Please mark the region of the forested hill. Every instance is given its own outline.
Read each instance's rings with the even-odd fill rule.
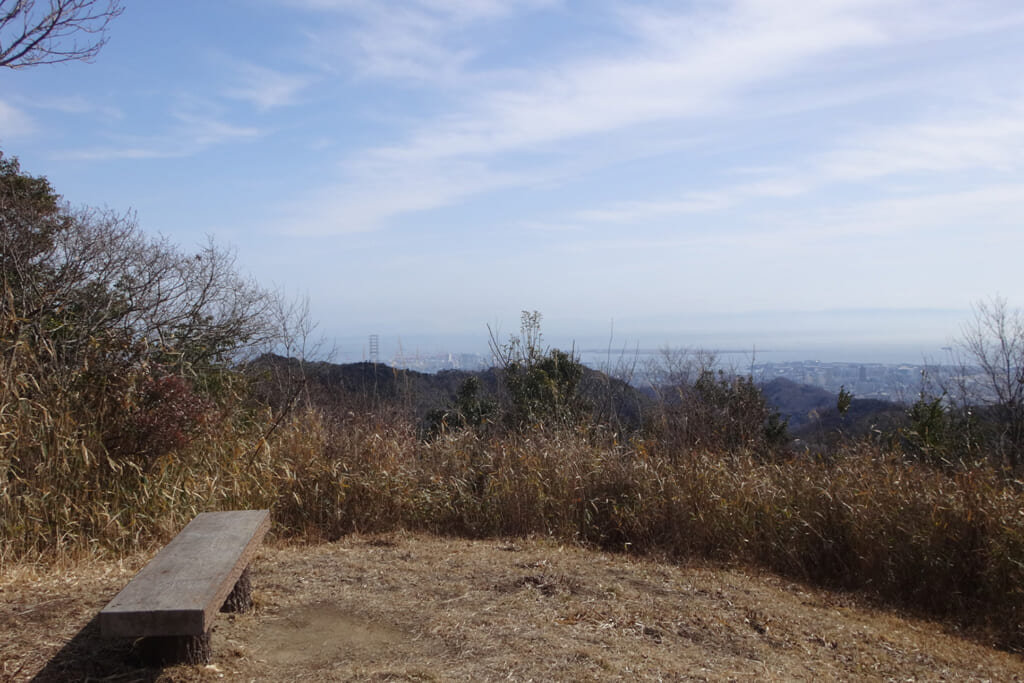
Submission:
[[[322,361],[304,363],[268,353],[249,365],[249,373],[258,378],[262,394],[279,402],[299,389],[315,403],[340,409],[384,407],[401,410],[420,421],[452,404],[466,380],[471,377],[478,379],[481,397],[500,400],[502,388],[498,370],[494,368],[482,371],[445,370],[437,373],[426,373],[367,362],[339,364]],[[789,423],[790,434],[805,441],[816,441],[825,434],[840,430],[849,435],[862,435],[879,428],[896,429],[907,408],[895,403],[872,399],[854,399],[844,416],[837,409],[837,395],[824,389],[780,378],[758,385],[767,405]],[[645,418],[655,414],[659,396],[671,398],[671,393],[647,388],[637,388],[597,370],[585,368],[580,391],[588,405],[606,417],[615,416],[623,426],[640,427]]]
[[[300,381],[304,392],[317,404],[328,406],[387,407],[401,409],[422,421],[433,411],[444,409],[452,403],[468,378],[478,379],[480,396],[498,401],[502,399],[502,386],[497,368],[480,371],[446,370],[431,374],[367,362],[340,364],[320,361],[305,363],[268,353],[248,365],[248,372],[259,379],[260,390],[265,395],[280,401],[296,390]],[[603,416],[612,415],[629,426],[640,427],[644,414],[653,406],[653,398],[626,383],[598,371],[584,367],[579,387],[579,393],[590,409]]]

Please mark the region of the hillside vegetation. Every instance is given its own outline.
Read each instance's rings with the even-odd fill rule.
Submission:
[[[449,377],[453,385],[420,406],[402,374],[387,383],[374,368],[360,367],[354,384],[335,366],[306,362],[302,349],[310,328],[301,310],[236,273],[230,253],[212,244],[193,254],[143,234],[129,217],[67,207],[45,179],[25,175],[13,159],[0,157],[0,211],[3,269],[0,350],[0,570],[20,561],[49,563],[67,557],[109,557],[163,542],[199,510],[270,507],[279,535],[312,540],[405,529],[476,538],[537,535],[609,550],[742,563],[826,586],[860,590],[886,601],[957,623],[1010,648],[1024,649],[1024,501],[1016,404],[959,402],[923,395],[900,427],[868,439],[836,438],[814,452],[792,446],[786,425],[751,378],[721,372],[702,354],[677,358],[643,400],[623,382],[585,370],[572,354],[544,346],[538,313],[525,314],[520,335],[492,342],[499,367],[481,377]],[[271,360],[270,351],[292,360]]]

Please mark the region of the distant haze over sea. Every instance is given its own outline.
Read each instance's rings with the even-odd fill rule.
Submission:
[[[913,310],[858,310],[729,314],[693,314],[656,319],[621,319],[602,324],[587,320],[547,316],[541,321],[545,345],[567,350],[573,347],[592,368],[617,363],[620,359],[639,355],[641,360],[655,356],[664,348],[715,350],[724,365],[739,368],[755,363],[806,361],[897,364],[948,363],[948,350],[971,313],[965,310]],[[510,316],[497,322],[481,323],[477,333],[420,332],[402,329],[401,323],[383,323],[359,336],[349,330],[336,336],[324,335],[335,344],[334,362],[348,363],[369,360],[369,334],[379,335],[379,360],[386,363],[398,357],[433,356],[439,354],[476,354],[488,356],[488,326],[497,332],[498,341],[504,342],[519,329],[519,318]]]
[[[874,343],[794,346],[778,345],[754,345],[748,348],[710,343],[693,344],[667,343],[653,347],[619,343],[608,347],[606,339],[603,346],[584,343],[600,341],[592,339],[579,341],[546,340],[548,345],[565,349],[575,348],[584,363],[592,367],[614,366],[621,361],[630,361],[634,356],[641,362],[658,357],[665,348],[714,351],[718,357],[721,365],[741,369],[754,362],[758,364],[806,361],[896,364],[946,364],[949,360],[948,346],[942,342],[924,343]],[[423,335],[394,336],[379,335],[379,361],[389,362],[400,356],[407,358],[445,354],[468,354],[489,355],[487,344],[461,336]],[[332,361],[342,363],[369,361],[368,337],[340,337]]]

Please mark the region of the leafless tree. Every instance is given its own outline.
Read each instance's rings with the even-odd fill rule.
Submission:
[[[977,371],[971,373],[969,367],[960,372],[961,378],[975,375],[974,390],[968,392],[977,404],[988,407],[999,428],[996,445],[1007,465],[1014,469],[1019,466],[1024,456],[1024,313],[1019,309],[1011,309],[1005,299],[998,296],[975,304],[973,319],[962,328],[958,344],[966,358],[966,362]]]
[[[664,392],[668,391],[674,393],[685,390],[693,385],[700,377],[713,372],[719,367],[719,359],[714,351],[702,349],[677,348],[666,346],[660,349],[658,355],[647,360],[646,375],[651,387],[660,398],[665,399]]]
[[[275,347],[296,351],[296,335],[308,336],[311,328],[306,308],[277,301],[280,297],[237,271],[234,253],[210,241],[194,252],[184,252],[164,238],[142,233],[132,214],[67,206],[44,179],[22,174],[16,159],[0,158],[0,356],[29,344],[60,367],[76,371],[101,356],[124,367],[139,367],[151,361],[177,373],[202,372],[204,368],[235,365]]]
[[[41,3],[34,0],[0,0],[0,66],[15,68],[80,60],[91,61],[107,42],[107,26],[124,11],[120,0],[47,0]]]

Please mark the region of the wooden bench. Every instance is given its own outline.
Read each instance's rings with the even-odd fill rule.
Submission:
[[[217,611],[246,611],[252,605],[247,567],[270,525],[269,510],[249,511],[210,512],[199,514],[135,576],[129,584],[99,613],[99,624],[102,637],[138,639],[139,648],[146,663],[163,664],[175,662],[205,663],[210,657],[210,630]]]

